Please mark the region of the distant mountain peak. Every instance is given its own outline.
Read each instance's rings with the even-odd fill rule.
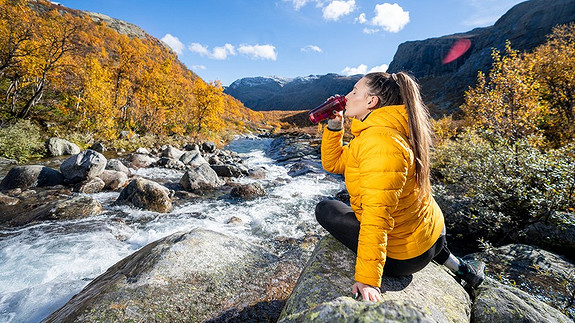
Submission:
[[[276,76],[268,76],[248,77],[237,80],[225,88],[224,92],[235,97],[250,109],[259,111],[264,110],[298,110],[309,109],[324,101],[328,97],[335,94],[347,94],[362,75],[350,76],[344,76],[331,73],[324,75],[310,75],[291,78]]]

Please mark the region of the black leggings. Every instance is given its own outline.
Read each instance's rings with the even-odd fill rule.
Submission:
[[[318,203],[315,210],[316,218],[321,225],[323,227],[338,240],[355,253],[357,252],[360,224],[350,206],[338,200],[325,200]],[[383,271],[385,276],[399,276],[412,274],[422,269],[432,260],[440,264],[444,264],[448,258],[450,254],[445,237],[444,231],[433,246],[421,255],[414,258],[403,260],[399,260],[387,257]]]

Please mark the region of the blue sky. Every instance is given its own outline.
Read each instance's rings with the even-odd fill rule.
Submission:
[[[172,0],[153,1],[142,0],[60,0],[61,4],[68,7],[102,13],[140,26],[149,34],[166,42],[177,52],[181,61],[206,81],[220,80],[225,86],[239,78],[255,76],[269,76],[292,77],[331,73],[346,74],[361,74],[374,70],[384,70],[392,60],[398,45],[406,41],[427,39],[470,30],[474,28],[492,25],[504,13],[523,0],[405,0],[401,1],[347,0],[328,1],[324,0]]]

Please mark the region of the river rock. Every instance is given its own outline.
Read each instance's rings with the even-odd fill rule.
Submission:
[[[573,278],[575,271],[575,264],[563,257],[536,247],[519,244],[512,244],[497,248],[489,249],[487,251],[466,256],[465,258],[478,259],[484,261],[487,265],[486,274],[493,278],[499,279],[503,282],[533,295],[537,295],[543,301],[559,310],[569,313],[572,319],[575,318],[575,305],[572,301],[574,285]],[[510,310],[509,315],[520,315]],[[525,302],[532,304],[538,304],[526,299]],[[505,301],[511,301],[507,297]],[[518,307],[524,306],[518,303]]]
[[[164,213],[170,212],[172,209],[172,203],[169,190],[165,187],[155,182],[141,178],[136,178],[129,183],[121,192],[114,204],[117,205],[130,205],[135,207],[157,212]]]
[[[208,162],[204,159],[199,150],[191,150],[193,151],[188,151],[183,154],[180,158],[179,160],[185,165],[198,166],[202,164],[207,164]]]
[[[211,168],[215,171],[218,176],[223,177],[240,177],[246,174],[239,167],[232,165],[227,164],[229,165],[211,165]]]
[[[317,167],[311,165],[309,161],[299,161],[301,162],[297,162],[290,167],[289,168],[288,173],[291,177],[295,177],[304,175],[311,172],[316,173],[320,171]]]
[[[63,184],[65,179],[63,175],[59,171],[40,165],[26,165],[22,166],[17,166],[12,168],[0,183],[0,190],[9,190],[17,188],[26,189],[30,187],[36,187],[53,186]]]
[[[424,322],[470,322],[471,301],[469,295],[444,268],[432,262],[422,270],[412,275],[399,277],[382,277],[383,302],[358,302],[351,297],[351,287],[354,281],[355,254],[329,235],[321,240],[316,247],[310,260],[300,276],[298,281],[280,316],[279,322],[342,322],[365,321]]]
[[[68,141],[64,139],[56,138],[55,137],[47,140],[45,143],[48,155],[55,157],[65,155],[72,155],[79,154],[81,150],[77,145]]]
[[[574,321],[556,309],[517,288],[506,286],[488,277],[477,291],[477,295],[472,310],[473,323],[510,322],[546,322],[550,323],[561,322],[572,322]]]
[[[103,189],[112,190],[116,190],[125,186],[128,182],[129,178],[124,172],[106,169],[98,177],[105,183]]]
[[[94,177],[78,183],[74,186],[74,192],[82,193],[87,194],[92,194],[97,193],[103,190],[106,184],[103,180],[97,177]]]
[[[177,160],[184,154],[184,151],[178,149],[170,145],[169,145],[162,149],[161,153],[161,157],[165,157],[170,158]]]
[[[149,244],[117,263],[89,284],[65,305],[47,318],[44,322],[97,322],[115,320],[145,322],[203,322],[211,320],[219,322],[227,322],[233,318],[237,321],[275,321],[276,317],[265,319],[266,307],[275,304],[283,305],[280,299],[290,293],[283,290],[282,277],[278,278],[278,257],[263,247],[249,243],[237,238],[202,229],[196,229],[189,232],[179,232]]]
[[[19,199],[14,197],[13,197],[0,193],[0,204],[3,205],[7,205],[9,206],[17,204],[19,201]]]
[[[118,171],[124,173],[128,176],[132,175],[131,174],[131,173],[128,167],[127,167],[120,161],[116,159],[109,159],[108,161],[105,169],[109,170]]]
[[[103,172],[106,166],[107,162],[106,158],[101,154],[95,151],[87,149],[89,150],[84,151],[65,160],[60,166],[61,172],[68,181],[73,183],[83,181],[87,179],[96,177]]]
[[[69,191],[55,190],[49,190],[35,193],[33,197],[20,196],[20,202],[14,205],[5,207],[0,207],[0,224],[12,226],[22,226],[40,221],[53,220],[66,220],[79,219],[97,215],[102,212],[102,205],[96,200],[89,196],[71,196]]]
[[[246,200],[252,199],[263,196],[267,194],[265,190],[259,182],[250,183],[242,185],[232,188],[230,195],[234,197],[240,198]]]
[[[215,171],[209,166],[210,165],[206,163],[194,167],[185,172],[183,176],[180,181],[180,184],[185,190],[193,192],[200,192],[204,190],[209,190],[214,189],[219,187],[224,184],[219,178]]]
[[[150,155],[150,151],[146,148],[142,147],[139,147],[135,152],[135,154]]]
[[[102,142],[98,142],[93,144],[88,148],[95,151],[96,151],[100,153],[104,153],[107,149],[106,148]]]
[[[132,166],[136,168],[144,168],[148,167],[154,163],[156,161],[152,157],[147,154],[133,153],[135,154],[133,154],[129,156],[129,160]]]
[[[9,159],[4,157],[0,157],[0,166],[15,165],[18,163],[17,161],[13,159]]]
[[[210,141],[206,141],[208,142],[203,142],[201,146],[202,146],[202,151],[206,152],[207,153],[213,153],[216,151],[217,147],[217,146],[214,142]]]
[[[175,159],[166,157],[161,157],[155,164],[155,166],[160,167],[162,167],[170,169],[176,169],[181,170],[186,169],[186,165],[180,161]]]
[[[300,161],[302,158],[319,157],[319,151],[318,147],[315,147],[310,144],[310,140],[300,136],[289,136],[285,136],[277,137],[271,142],[269,147],[266,152],[266,154],[280,163]]]

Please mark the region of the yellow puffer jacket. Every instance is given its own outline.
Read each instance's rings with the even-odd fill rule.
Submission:
[[[355,281],[374,286],[380,286],[386,257],[402,260],[417,257],[429,249],[436,241],[440,235],[444,225],[443,214],[431,195],[422,195],[416,182],[414,157],[408,138],[407,112],[404,105],[382,107],[373,111],[364,121],[352,120],[351,130],[354,137],[347,145],[342,146],[343,130],[339,131],[324,130],[321,149],[322,163],[325,170],[333,173],[344,174],[346,186],[350,196],[351,206],[361,224],[360,229],[355,271]]]

